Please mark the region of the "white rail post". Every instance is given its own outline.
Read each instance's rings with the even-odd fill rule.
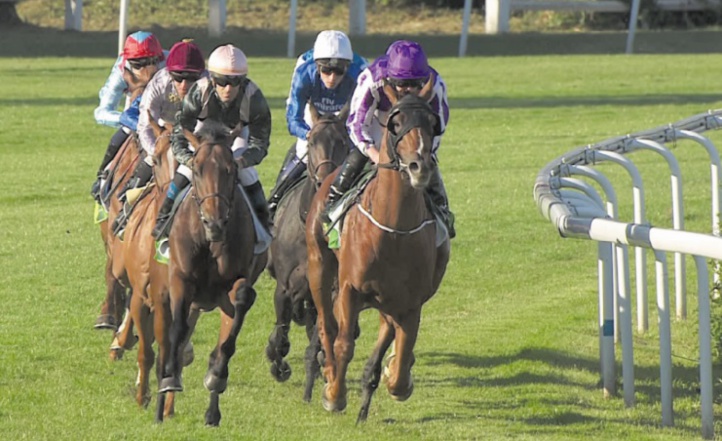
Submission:
[[[485,7],[486,11],[485,20],[485,34],[492,34],[507,33],[509,30],[510,0],[485,0]]]
[[[118,44],[118,54],[122,53],[127,32],[127,26],[128,8],[129,0],[121,0],[120,5],[119,21]]]
[[[83,0],[65,0],[65,30],[69,30],[82,31],[82,18]]]
[[[225,31],[226,25],[227,10],[226,7],[226,0],[209,0],[209,7],[208,28],[209,36],[215,38],[221,37]]]
[[[297,14],[298,0],[291,0],[289,15],[289,29],[287,47],[287,57],[291,58],[295,57],[296,51],[295,47],[296,45],[296,24]]]
[[[459,48],[459,57],[464,57],[466,53],[467,49],[468,37],[468,30],[469,26],[472,0],[465,0],[464,5],[462,24],[462,29],[460,37]]]
[[[713,394],[712,365],[711,344],[710,293],[708,289],[709,279],[706,258],[694,255],[698,278],[698,308],[700,359],[700,379],[701,413],[702,434],[705,439],[714,439],[713,411]]]
[[[670,151],[657,142],[646,139],[632,138],[628,147],[635,149],[647,149],[653,151],[662,155],[667,162],[671,173],[671,183],[673,227],[676,230],[684,230],[684,210],[681,203],[682,199],[682,187],[681,172],[678,161]],[[674,254],[675,260],[675,282],[676,304],[676,316],[680,319],[685,319],[687,315],[686,294],[686,276],[685,257],[683,253],[677,252]]]
[[[669,427],[674,426],[673,407],[672,384],[671,336],[671,330],[669,304],[668,269],[667,264],[666,253],[655,250],[656,286],[659,334],[660,358],[660,382],[662,413],[662,425]]]
[[[633,183],[633,196],[634,222],[638,224],[648,224],[645,215],[645,206],[644,193],[641,175],[633,162],[619,153],[607,151],[593,151],[594,158],[613,162],[624,167],[632,179]],[[635,273],[637,300],[637,329],[639,333],[645,333],[648,329],[648,309],[647,305],[648,294],[646,268],[646,253],[644,247],[634,247],[635,255]]]

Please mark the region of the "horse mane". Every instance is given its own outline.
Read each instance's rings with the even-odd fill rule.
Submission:
[[[234,137],[229,129],[223,124],[217,121],[206,119],[202,126],[196,134],[196,136],[201,143],[220,144],[229,146]]]

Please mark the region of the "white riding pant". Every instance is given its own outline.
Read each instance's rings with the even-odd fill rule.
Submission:
[[[246,126],[234,141],[231,147],[234,159],[239,159],[248,147],[247,143],[248,133],[248,129]],[[247,187],[259,181],[259,177],[258,173],[254,167],[247,167],[238,169],[238,176],[242,186]],[[184,176],[190,181],[192,178],[192,170],[188,167],[180,164],[176,171]],[[199,122],[196,127],[196,133],[202,125],[202,122]],[[189,148],[194,151],[193,147],[189,145]]]

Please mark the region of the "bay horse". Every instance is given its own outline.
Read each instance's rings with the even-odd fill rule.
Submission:
[[[305,326],[309,342],[304,359],[306,372],[305,401],[310,401],[314,382],[320,371],[317,356],[320,346],[315,328],[316,314],[307,279],[307,255],[305,223],[311,200],[323,180],[341,164],[352,146],[345,124],[349,111],[348,103],[337,115],[332,113],[320,115],[313,103],[308,103],[313,123],[307,137],[308,143],[307,174],[300,183],[288,191],[280,203],[275,218],[275,226],[268,267],[269,274],[276,280],[274,299],[276,322],[266,348],[266,355],[271,364],[271,374],[278,381],[285,381],[291,376],[291,369],[285,358],[290,351],[289,330],[291,321]]]
[[[221,419],[219,396],[226,390],[229,361],[235,351],[236,340],[241,330],[245,316],[255,302],[256,294],[253,285],[267,264],[267,251],[254,256],[255,231],[247,198],[240,188],[237,169],[230,146],[240,129],[236,129],[229,135],[225,126],[206,120],[197,137],[185,129],[184,134],[194,148],[190,194],[180,204],[169,234],[169,277],[171,324],[169,336],[170,352],[167,360],[161,367],[159,394],[182,391],[182,352],[192,330],[188,320],[193,310],[209,311],[218,307],[221,312],[221,323],[218,343],[210,355],[209,366],[203,383],[210,392],[210,403],[205,414],[206,425],[218,426]]]
[[[409,95],[398,100],[393,89],[388,85],[383,88],[392,104],[384,129],[376,175],[345,217],[339,250],[328,249],[323,223],[319,217],[334,175],[326,179],[314,198],[307,221],[308,269],[309,284],[318,313],[317,323],[325,357],[323,372],[326,383],[321,402],[327,411],[343,411],[347,404],[346,374],[348,366],[354,355],[354,328],[361,310],[371,307],[380,312],[380,328],[376,345],[364,369],[362,381],[362,403],[357,422],[367,419],[372,396],[380,381],[384,354],[395,340],[393,355],[389,360],[386,387],[392,398],[399,401],[407,400],[413,392],[411,368],[415,361],[413,352],[418,332],[423,304],[435,294],[443,278],[450,255],[450,245],[448,237],[438,246],[434,218],[425,201],[425,190],[436,164],[431,151],[433,137],[439,133],[438,118],[427,102],[432,92],[433,76],[422,89],[419,96]],[[337,282],[338,295],[332,299],[332,289]]]

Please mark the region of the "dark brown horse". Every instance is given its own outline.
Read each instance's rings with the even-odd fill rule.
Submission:
[[[425,189],[436,165],[431,152],[433,136],[438,133],[438,119],[427,102],[433,82],[433,78],[423,87],[419,97],[410,95],[398,100],[390,86],[384,89],[393,106],[389,113],[381,147],[377,174],[345,218],[340,247],[336,252],[329,250],[319,214],[323,208],[332,178],[327,178],[315,197],[307,221],[308,271],[309,283],[318,312],[318,326],[325,357],[323,372],[326,383],[322,398],[323,407],[330,411],[340,411],[346,408],[346,377],[348,365],[354,356],[354,328],[362,309],[372,307],[380,311],[381,323],[377,343],[365,367],[362,381],[363,395],[358,421],[366,420],[372,396],[381,378],[383,356],[395,339],[394,354],[388,367],[387,389],[393,398],[400,401],[408,399],[413,391],[411,368],[414,362],[414,349],[423,305],[437,290],[443,277],[450,254],[450,245],[447,239],[437,247],[435,221],[425,201]],[[337,281],[338,296],[332,300],[332,290]]]
[[[307,273],[307,255],[305,231],[305,222],[311,201],[322,181],[342,163],[352,145],[345,124],[349,108],[345,106],[338,115],[330,114],[320,115],[314,106],[310,105],[313,126],[308,135],[308,150],[307,175],[300,184],[289,190],[279,205],[275,219],[275,229],[268,269],[270,274],[276,281],[274,300],[276,315],[276,324],[269,338],[265,353],[271,364],[271,374],[279,381],[285,381],[291,376],[291,368],[285,359],[290,349],[288,334],[291,321],[304,326],[310,343],[305,353],[306,385],[303,400],[310,401],[314,382],[319,372],[317,357],[320,346],[315,328],[316,312],[308,285]]]
[[[245,195],[239,186],[237,170],[230,147],[235,134],[228,135],[227,129],[207,121],[198,138],[186,130],[185,135],[196,150],[192,164],[192,186],[189,196],[180,204],[169,235],[170,256],[169,263],[170,309],[173,318],[169,336],[170,354],[162,369],[159,393],[182,391],[181,373],[183,348],[193,329],[188,320],[192,310],[209,311],[219,306],[221,312],[221,325],[218,343],[210,356],[209,366],[203,384],[210,392],[210,403],[205,416],[206,424],[215,426],[220,423],[219,395],[226,390],[229,361],[235,351],[236,340],[241,330],[245,316],[254,303],[256,295],[253,285],[265,267],[267,260],[267,252],[254,256],[255,231],[250,208]]]

